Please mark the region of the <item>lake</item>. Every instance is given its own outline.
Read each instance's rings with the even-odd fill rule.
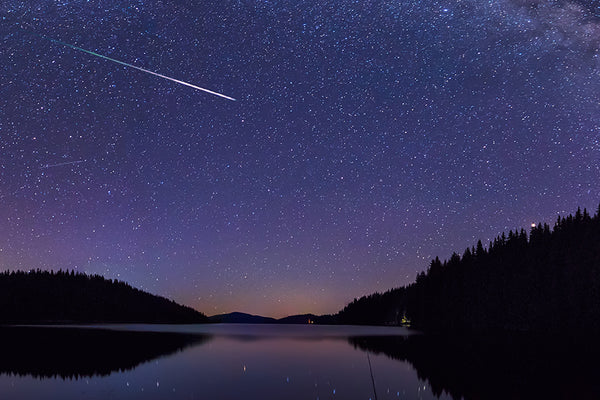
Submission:
[[[592,361],[598,355],[595,348],[557,346],[556,342],[541,344],[526,338],[508,340],[504,338],[465,340],[415,335],[403,328],[299,325],[107,325],[91,327],[0,327],[0,397],[12,399],[367,399],[528,398],[598,398],[600,388],[597,381],[598,367],[583,365],[588,358]]]

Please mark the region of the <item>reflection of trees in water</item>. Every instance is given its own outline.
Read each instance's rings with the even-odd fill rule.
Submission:
[[[28,375],[41,378],[59,377],[63,378],[73,378],[97,376],[105,376],[118,371],[130,370],[142,363],[180,351],[190,346],[204,343],[211,338],[206,335],[194,335],[174,333],[154,332],[116,331],[98,329],[23,327],[2,327],[0,331],[0,374]]]
[[[405,337],[355,337],[348,340],[354,347],[377,354],[382,353],[393,359],[409,362],[415,369],[420,379],[429,382],[433,392],[437,397],[444,392],[449,394],[455,399],[535,399],[540,398],[557,399],[600,399],[600,366],[597,361],[600,354],[600,346],[591,340],[577,342],[563,339],[541,341],[526,337],[471,338],[467,340],[454,337],[441,337],[414,335]],[[374,369],[375,381],[378,373]]]

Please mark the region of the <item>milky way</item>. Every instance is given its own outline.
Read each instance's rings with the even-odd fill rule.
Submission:
[[[174,1],[131,1],[126,8],[98,1],[37,1],[0,4],[0,268],[5,269],[72,269],[117,278],[212,314],[236,310],[269,315],[334,312],[356,297],[412,282],[435,255],[444,258],[505,231],[555,219],[581,206],[595,210],[600,200],[600,11],[598,2],[525,0],[371,1],[204,1],[194,6]],[[57,39],[92,52],[210,87],[239,101],[229,102],[53,43],[22,30]]]

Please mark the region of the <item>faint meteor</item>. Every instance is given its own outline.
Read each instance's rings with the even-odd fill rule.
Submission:
[[[46,164],[40,167],[40,169],[45,169],[62,166],[69,165],[77,164],[87,161],[85,160],[76,160],[78,161],[73,161],[65,162],[54,164]]]
[[[131,64],[108,57],[82,48],[72,45],[68,43],[45,36],[37,34],[36,35],[55,43],[95,56],[111,61],[115,63],[141,71],[167,80],[199,90],[232,101],[236,101],[236,99],[214,91],[188,83],[183,81],[148,70]]]

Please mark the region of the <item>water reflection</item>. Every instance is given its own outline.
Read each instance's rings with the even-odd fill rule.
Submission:
[[[1,327],[0,332],[0,373],[22,376],[32,376],[38,378],[48,378],[59,377],[65,379],[108,375],[114,372],[130,370],[145,362],[180,351],[190,346],[207,342],[211,336],[173,333],[118,331],[99,329],[54,328],[48,327]]]
[[[146,327],[163,332],[145,332],[141,326],[110,327],[116,331],[66,328],[8,328],[0,330],[2,344],[0,350],[8,356],[0,358],[0,398],[23,399],[79,399],[83,398],[138,399],[284,399],[289,400],[324,399],[366,400],[375,398],[366,353],[347,344],[349,334],[364,333],[383,334],[383,330],[351,327],[302,327],[295,329],[288,327],[214,326]],[[379,400],[405,398],[433,399],[434,395],[408,364],[391,359],[384,355],[372,355],[371,359]],[[386,330],[397,335],[399,330]]]
[[[414,335],[405,337],[354,337],[347,339],[354,347],[377,354],[384,354],[391,359],[407,362],[414,367],[420,379],[428,382],[434,395],[450,394],[453,399],[593,399],[600,399],[600,367],[597,362],[600,351],[600,347],[594,340],[576,341],[572,339],[556,338],[545,340],[525,336],[509,337],[505,336],[468,338]]]
[[[600,352],[590,341],[558,345],[557,341],[542,342],[525,338],[457,338],[414,335],[405,337],[400,330],[376,328],[332,327],[230,326],[115,326],[110,329],[38,328],[0,328],[0,398],[23,399],[74,399],[89,398],[132,399],[186,399],[191,398],[246,399],[337,399],[360,400],[377,399],[463,399],[600,398],[600,367],[594,364]]]

